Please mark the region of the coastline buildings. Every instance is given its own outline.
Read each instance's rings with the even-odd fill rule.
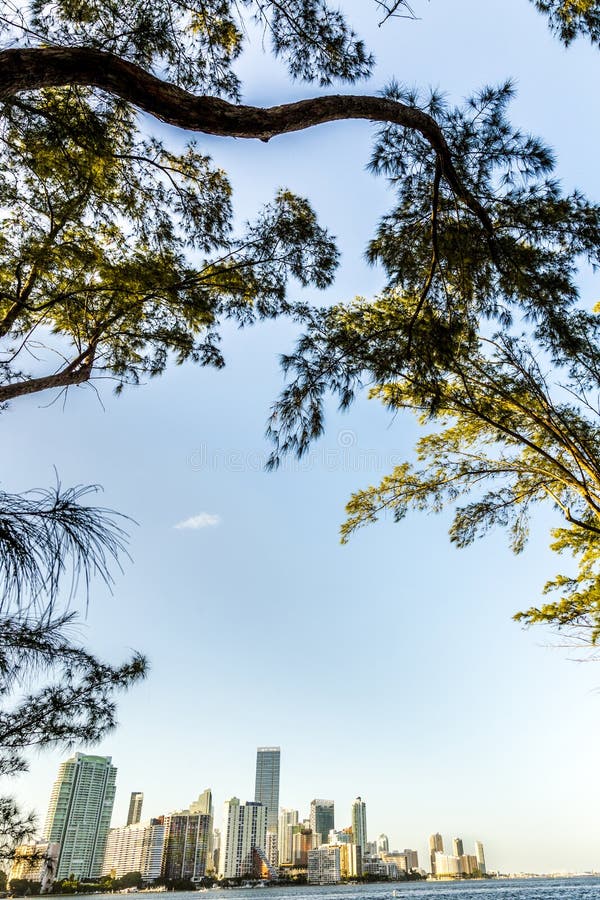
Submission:
[[[144,794],[141,792],[132,792],[130,796],[130,800],[126,825],[128,826],[140,823]]]
[[[351,815],[353,842],[360,847],[362,853],[366,853],[367,841],[366,810],[366,805],[359,795],[352,804]]]
[[[314,835],[320,835],[319,843],[327,843],[329,832],[335,828],[334,821],[334,801],[322,799],[312,799],[310,807],[310,827]]]
[[[101,876],[115,794],[116,770],[110,757],[94,756],[78,753],[61,765],[51,795],[43,837],[47,842],[60,844],[56,875],[57,881],[73,874],[78,878],[93,878]]]

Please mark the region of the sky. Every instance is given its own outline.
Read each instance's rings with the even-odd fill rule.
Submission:
[[[357,794],[366,801],[369,839],[386,832],[393,848],[415,847],[425,865],[428,834],[463,837],[466,853],[481,839],[490,869],[516,872],[600,869],[600,788],[595,774],[600,728],[600,667],[574,661],[542,630],[524,631],[510,620],[513,613],[538,601],[541,586],[560,566],[547,549],[551,514],[541,511],[525,553],[515,558],[499,532],[460,552],[448,542],[448,517],[414,514],[398,525],[387,519],[358,533],[345,548],[337,532],[351,491],[375,482],[409,454],[417,430],[411,419],[393,418],[376,402],[361,398],[345,416],[329,408],[326,434],[301,464],[289,459],[279,472],[265,473],[265,421],[282,382],[277,358],[294,344],[294,328],[280,321],[240,332],[225,328],[223,344],[228,366],[220,373],[186,364],[116,399],[108,388],[72,390],[63,406],[44,396],[21,399],[3,416],[2,487],[14,491],[50,484],[56,468],[64,484],[97,483],[103,486],[102,502],[132,517],[130,556],[111,593],[95,584],[80,635],[99,655],[116,662],[136,648],[148,655],[152,667],[147,680],[119,700],[119,728],[93,749],[112,756],[118,771],[114,824],[124,824],[130,791],[142,790],[146,818],[184,807],[209,785],[218,813],[225,798],[253,799],[256,746],[282,747],[280,803],[305,815],[314,796],[335,799],[337,828],[350,824],[350,805]],[[374,3],[346,0],[341,5],[379,59],[372,79],[351,91],[377,93],[393,77],[409,84],[440,87],[454,100],[511,76],[518,86],[511,119],[554,146],[563,185],[599,198],[597,91],[598,52],[581,40],[566,51],[550,34],[544,20],[526,0],[414,1],[420,21],[394,20],[379,29]],[[337,237],[343,256],[338,278],[318,303],[373,295],[383,286],[383,273],[363,260],[366,243],[391,202],[385,182],[366,173],[373,129],[366,123],[337,123],[263,143],[199,137],[200,146],[230,173],[239,221],[248,218],[283,185],[310,198],[322,221]],[[318,93],[314,87],[292,83],[256,42],[238,66],[248,103],[273,104]],[[32,757],[29,773],[13,781],[14,796],[43,816],[63,752],[57,750]],[[143,123],[179,148],[188,136],[145,119]],[[587,273],[581,283],[586,304],[596,302],[599,286]]]

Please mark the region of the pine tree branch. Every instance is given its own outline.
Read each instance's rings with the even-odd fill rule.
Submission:
[[[451,152],[440,127],[433,118],[418,108],[382,97],[351,95],[328,95],[266,108],[234,104],[214,96],[197,96],[171,83],[161,80],[139,66],[108,52],[82,47],[11,49],[0,52],[0,99],[7,99],[22,92],[72,85],[81,85],[99,88],[132,104],[163,121],[185,129],[209,134],[267,141],[278,135],[307,129],[327,122],[357,119],[396,124],[418,132],[426,139],[438,157],[443,178],[481,223],[491,240],[494,235],[493,224],[484,206],[463,184],[454,166]]]

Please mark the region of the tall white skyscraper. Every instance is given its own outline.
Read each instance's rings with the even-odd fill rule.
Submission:
[[[443,839],[440,833],[432,834],[429,839],[430,860],[431,870],[432,874],[436,875],[436,853],[443,853]]]
[[[363,800],[358,796],[352,805],[351,817],[354,843],[361,848],[362,855],[366,852],[367,838],[366,809],[366,805]]]
[[[377,840],[377,850],[378,854],[385,853],[389,852],[389,840],[387,835],[382,833],[379,836]]]
[[[44,833],[45,840],[60,843],[60,848],[56,876],[57,881],[74,874],[78,878],[95,878],[101,875],[106,845],[115,796],[116,769],[112,764],[111,757],[94,756],[78,753],[62,764],[51,795]]]
[[[486,866],[484,852],[483,844],[481,842],[477,841],[475,845],[477,861],[477,866],[481,874],[484,875],[486,874]]]
[[[287,809],[282,809],[279,816],[278,831],[278,847],[279,865],[291,865],[293,861],[293,828],[298,825],[299,819],[299,814],[297,810]]]
[[[278,826],[279,802],[280,767],[280,747],[258,747],[257,752],[254,802],[264,805],[267,811],[267,831],[277,832]]]
[[[225,802],[223,820],[223,833],[219,864],[219,875],[227,879],[252,874],[255,866],[257,853],[265,858],[266,838],[266,806],[252,801],[242,805],[237,797]]]

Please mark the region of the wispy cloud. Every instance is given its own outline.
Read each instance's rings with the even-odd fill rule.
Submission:
[[[174,527],[175,529],[182,530],[196,530],[204,528],[217,526],[222,521],[219,515],[203,512],[177,523]]]

